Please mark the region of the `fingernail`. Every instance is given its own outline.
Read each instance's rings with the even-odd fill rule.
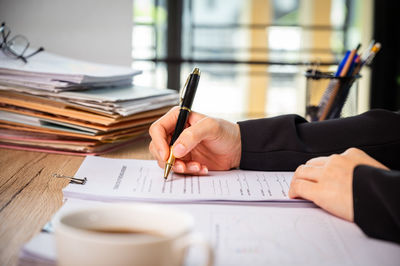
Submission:
[[[185,146],[183,144],[179,144],[175,146],[173,152],[175,156],[176,157],[181,157],[185,154],[186,150]]]
[[[182,165],[177,165],[176,167],[176,171],[182,173],[184,170]]]
[[[208,168],[204,167],[201,169],[201,174],[208,174]]]
[[[191,165],[188,167],[190,171],[194,172],[198,172],[200,170],[198,165]]]

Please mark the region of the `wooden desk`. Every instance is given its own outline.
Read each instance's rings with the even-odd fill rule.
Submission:
[[[18,255],[20,247],[40,231],[43,226],[62,205],[62,188],[68,184],[67,180],[59,179],[52,177],[53,173],[57,173],[70,176],[75,174],[84,158],[80,156],[72,156],[4,149],[0,149],[0,265],[16,265],[18,261]],[[139,140],[127,148],[103,156],[105,157],[118,158],[152,159],[148,150],[149,138]]]

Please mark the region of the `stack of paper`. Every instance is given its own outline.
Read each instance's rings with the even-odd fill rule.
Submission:
[[[0,84],[12,86],[21,86],[31,88],[57,92],[58,91],[83,89],[96,86],[119,85],[126,85],[131,84],[133,76],[141,73],[141,71],[135,70],[130,68],[91,63],[64,57],[46,52],[42,52],[30,58],[27,64],[12,57],[8,57],[4,53],[0,52]]]
[[[176,104],[178,99],[178,94],[172,90],[141,87],[132,85],[132,77],[141,72],[127,68],[95,64],[73,60],[43,52],[29,59],[27,64],[6,56],[0,52],[0,147],[61,153],[86,154],[101,154],[130,143],[137,137],[146,133],[150,124],[156,120],[172,106]]]

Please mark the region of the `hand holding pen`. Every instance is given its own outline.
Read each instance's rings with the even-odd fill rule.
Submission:
[[[189,76],[183,89],[181,93],[180,102],[180,110],[175,129],[170,142],[170,153],[168,159],[166,163],[164,174],[164,178],[167,179],[170,171],[175,161],[175,157],[172,151],[173,145],[177,139],[184,129],[191,109],[197,88],[199,82],[200,76],[200,70],[196,67]]]
[[[178,123],[181,107],[174,107],[166,114],[151,125],[149,132],[152,139],[150,144],[149,149],[161,168],[165,168],[167,159],[176,158],[174,164],[171,164],[174,172],[183,174],[200,175],[206,175],[209,170],[228,170],[239,166],[241,155],[241,142],[239,126],[237,124],[221,119],[212,118],[196,112],[191,111],[187,118],[183,131],[174,139],[174,137]],[[187,85],[191,84],[189,80]]]

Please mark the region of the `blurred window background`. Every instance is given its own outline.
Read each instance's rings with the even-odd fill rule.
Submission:
[[[135,78],[134,84],[165,88],[178,89],[183,85],[189,72],[196,66],[200,68],[202,75],[197,95],[193,107],[195,111],[236,121],[242,119],[263,117],[291,113],[304,115],[305,103],[305,69],[312,67],[333,71],[347,49],[353,49],[360,42],[369,42],[371,38],[371,25],[362,21],[367,16],[371,16],[372,1],[350,0],[184,0],[168,1],[164,0],[133,0],[133,42],[132,55],[134,68],[143,69],[144,74]],[[368,91],[367,87],[365,92],[359,92],[360,109],[366,109]]]

